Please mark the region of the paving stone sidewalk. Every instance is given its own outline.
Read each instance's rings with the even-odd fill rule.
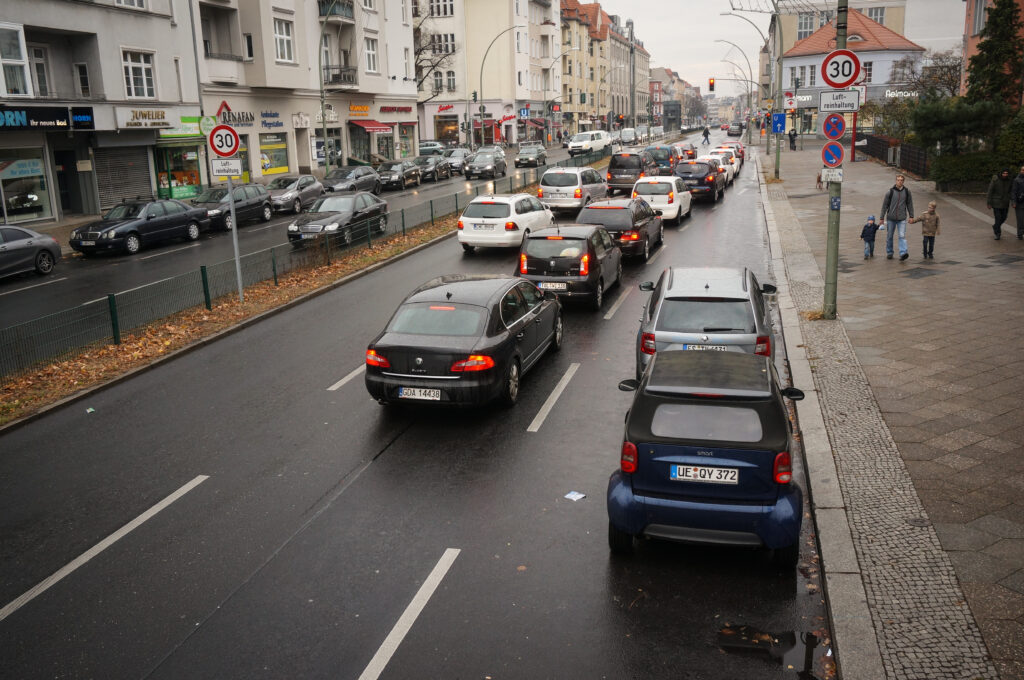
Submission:
[[[908,225],[909,260],[885,258],[885,232],[879,232],[874,259],[864,260],[860,231],[869,213],[878,216],[884,194],[897,172],[871,160],[846,164],[842,198],[837,321],[801,319],[799,329],[811,364],[878,647],[887,678],[1024,680],[1024,411],[1024,244],[1014,238],[1014,225],[1004,225],[1002,241],[994,241],[983,197],[940,195],[931,183],[907,177],[917,215],[934,199],[943,221],[932,261],[923,259],[920,224]],[[805,140],[805,151],[782,152],[780,184],[768,184],[765,193],[779,233],[793,301],[802,314],[822,309],[828,193],[815,187],[822,143]],[[768,157],[760,152],[764,174],[771,178],[775,151]]]

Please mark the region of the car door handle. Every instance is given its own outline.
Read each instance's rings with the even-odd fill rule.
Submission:
[[[525,333],[524,331],[520,331],[515,336],[517,340],[521,340],[525,337]]]

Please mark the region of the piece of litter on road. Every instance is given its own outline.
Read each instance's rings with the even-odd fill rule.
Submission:
[[[572,491],[565,495],[565,499],[566,498],[573,501],[577,501],[586,497],[586,495],[582,493],[574,491]]]
[[[86,409],[86,413],[94,413],[95,411],[95,409],[91,407],[90,407]]]

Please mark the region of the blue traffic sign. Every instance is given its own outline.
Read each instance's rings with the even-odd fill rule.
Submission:
[[[785,133],[786,114],[784,113],[772,113],[772,133]]]
[[[833,113],[827,116],[823,123],[823,132],[827,139],[834,140],[839,139],[844,134],[846,127],[846,123],[845,119],[842,115]]]
[[[844,150],[840,142],[834,141],[829,141],[822,148],[821,156],[824,164],[828,167],[837,167],[842,164],[844,157]]]
[[[841,197],[836,196],[834,197],[830,197],[830,209],[836,211],[840,210],[841,202]]]

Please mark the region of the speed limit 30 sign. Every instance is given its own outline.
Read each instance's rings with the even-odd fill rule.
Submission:
[[[828,54],[823,61],[821,67],[822,80],[832,88],[843,89],[857,81],[861,72],[861,64],[859,59],[852,51],[845,49],[837,49]]]
[[[239,137],[236,131],[229,125],[218,125],[211,130],[208,137],[208,142],[211,149],[217,156],[224,157],[229,157],[233,156],[238,152],[240,145]]]

